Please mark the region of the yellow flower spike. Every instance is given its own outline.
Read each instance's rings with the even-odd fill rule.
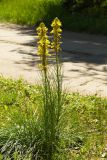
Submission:
[[[56,54],[61,50],[61,46],[60,48],[61,43],[61,41],[60,43],[62,29],[61,28],[62,25],[60,20],[56,17],[53,21],[51,25],[53,29],[52,28],[51,34],[53,34],[54,38],[54,40],[51,44],[51,48],[53,48]]]
[[[44,23],[40,23],[39,27],[35,30],[37,30],[38,38],[38,43],[37,41],[38,45],[38,53],[36,53],[40,56],[41,60],[42,65],[41,63],[42,69],[46,71],[47,65],[47,56],[49,56],[50,55],[48,50],[49,50],[50,45],[50,41],[48,39],[47,33],[48,29],[45,25]]]

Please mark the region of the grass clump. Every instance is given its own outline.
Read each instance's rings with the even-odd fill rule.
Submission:
[[[0,99],[2,103],[0,105],[0,152],[2,153],[2,157],[7,160],[8,158],[12,159],[12,157],[20,157],[18,159],[30,160],[35,159],[44,159],[45,153],[45,136],[43,128],[44,123],[42,118],[42,114],[40,106],[43,101],[41,97],[41,87],[37,86],[33,86],[26,83],[20,80],[16,81],[0,77],[0,82],[1,90]],[[76,159],[75,160],[81,159],[85,160],[90,158],[94,160],[95,159],[101,159],[101,157],[104,153],[106,154],[105,148],[107,140],[107,134],[106,136],[107,128],[106,124],[107,122],[107,100],[96,96],[83,96],[76,94],[68,94],[63,105],[62,112],[62,117],[59,126],[60,131],[58,135],[60,139],[57,150],[53,155],[53,159],[64,160]],[[10,91],[10,95],[5,96],[9,91],[15,90],[16,97],[15,95],[11,104],[9,97],[14,94]]]

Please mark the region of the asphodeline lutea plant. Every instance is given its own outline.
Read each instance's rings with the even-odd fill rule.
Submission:
[[[42,105],[43,111],[43,127],[44,133],[45,153],[46,157],[44,158],[47,160],[53,160],[53,154],[54,154],[58,144],[59,140],[59,121],[61,116],[62,100],[62,83],[61,70],[61,66],[59,62],[59,52],[61,49],[60,45],[61,43],[60,41],[61,37],[61,33],[62,31],[60,27],[61,27],[61,23],[59,19],[57,18],[55,18],[51,25],[53,29],[52,29],[51,33],[53,36],[51,44],[50,42],[47,35],[48,29],[45,25],[44,23],[41,23],[37,29],[38,39],[38,55],[40,56],[41,62],[41,68],[40,68],[42,72],[42,84],[43,88],[42,92],[43,96],[43,107]],[[54,70],[50,70],[50,69],[48,66],[48,57],[51,56],[50,53],[53,50],[56,61],[55,65]],[[50,75],[51,72],[51,77]]]
[[[62,92],[62,78],[61,69],[61,65],[59,53],[61,50],[61,35],[62,31],[61,27],[62,25],[60,20],[56,17],[53,21],[51,25],[52,29],[53,28],[51,32],[52,35],[53,33],[53,42],[51,43],[51,47],[53,50],[55,54],[56,60],[56,74],[57,90],[58,106],[58,110],[57,121],[59,121],[61,109],[61,104],[62,106],[61,101],[62,101],[61,98],[62,94],[61,96]]]

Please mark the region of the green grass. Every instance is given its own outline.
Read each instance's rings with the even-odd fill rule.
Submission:
[[[3,159],[2,155],[6,160],[13,157],[16,160],[27,160],[38,159],[36,160],[44,159],[46,151],[44,138],[44,134],[43,125],[44,125],[42,117],[42,107],[43,100],[42,102],[41,88],[40,86],[30,85],[26,83],[21,80],[15,81],[11,79],[6,79],[0,76],[0,89],[1,87],[0,94],[0,151],[2,154],[0,157],[2,157],[1,160]],[[60,140],[57,146],[57,152],[54,152],[53,159],[62,160],[85,160],[98,158],[100,159],[102,154],[104,153],[104,149],[107,142],[107,134],[106,136],[107,128],[107,99],[94,96],[82,96],[77,93],[73,93],[68,95],[67,93],[65,101],[63,105],[63,109],[62,114],[59,125],[59,134]]]
[[[63,5],[62,5],[63,0],[1,0],[0,3],[0,22],[7,22],[19,24],[33,25],[37,24],[41,21],[44,21],[48,26],[50,23],[56,16],[60,18],[63,24],[63,28],[74,31],[79,32],[86,32],[98,34],[98,33],[103,34],[107,34],[107,17],[106,10],[103,8],[99,9],[95,7],[94,8],[84,9],[77,12],[77,11],[72,14],[69,10],[65,9]]]
[[[48,1],[42,0],[2,0],[0,3],[0,21],[5,21],[13,23],[22,24],[33,25],[37,23],[38,21],[45,20],[47,16],[47,20],[53,19],[53,18],[58,15],[56,14],[60,15],[61,4],[61,0],[46,0]]]

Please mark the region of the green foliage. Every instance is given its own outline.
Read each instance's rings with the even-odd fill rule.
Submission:
[[[71,8],[72,7],[74,9],[82,9],[90,7],[96,7],[94,6],[102,7],[102,4],[106,3],[106,0],[65,0],[64,3],[67,8]]]
[[[0,159],[3,155],[6,160],[8,160],[12,157],[21,160],[21,159],[26,160],[38,159],[36,160],[44,159],[44,155],[46,152],[45,143],[45,138],[44,134],[43,125],[41,105],[43,101],[41,94],[41,87],[37,86],[33,86],[26,83],[21,80],[16,81],[9,79],[5,79],[2,77],[0,77],[0,86],[1,90],[0,95],[0,103],[1,101],[0,108],[0,151],[2,155],[0,153]],[[62,117],[58,127],[60,131],[57,135],[60,137],[60,141],[58,142],[57,151],[53,154],[53,159],[62,160],[69,160],[73,159],[76,160],[101,159],[101,157],[105,152],[105,148],[107,141],[107,133],[106,135],[107,129],[107,100],[96,96],[83,96],[76,94],[67,94],[66,98],[64,102],[61,115]],[[10,102],[10,98],[12,94],[13,99],[11,104]],[[8,94],[10,90],[13,91]],[[56,100],[53,98],[54,102]]]
[[[107,0],[101,0],[102,1],[100,5],[100,7],[95,3],[95,5],[92,5],[93,0],[44,0],[1,0],[0,3],[0,22],[7,22],[19,24],[36,25],[43,20],[48,26],[54,17],[59,17],[60,19],[63,23],[63,27],[70,30],[75,31],[83,32],[96,33],[107,34],[107,11],[106,13],[107,5]],[[95,2],[100,2],[100,0],[96,0]]]
[[[62,19],[63,25],[63,27],[69,30],[71,30],[77,32],[86,32],[96,34],[107,34],[107,28],[106,30],[107,26],[107,18],[105,14],[104,16],[104,10],[100,10],[96,8],[88,8],[90,9],[82,10],[84,11],[74,13],[72,16],[69,13],[65,12],[64,11],[63,21]],[[65,25],[67,24],[69,23],[69,25]]]

